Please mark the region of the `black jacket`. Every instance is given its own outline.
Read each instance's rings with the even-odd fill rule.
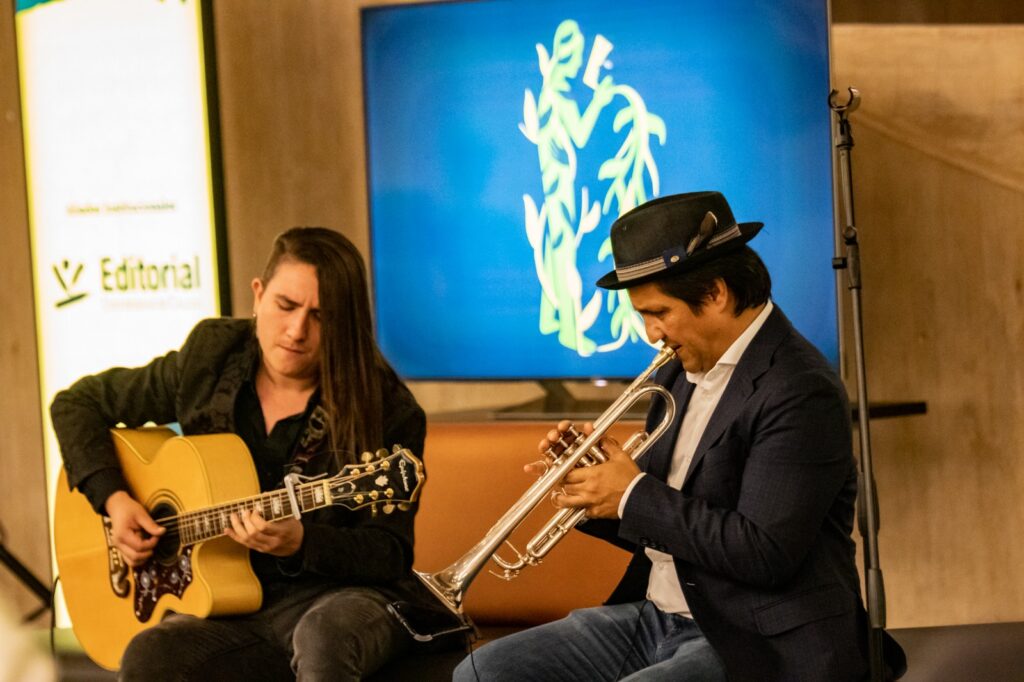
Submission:
[[[671,554],[692,616],[721,658],[731,682],[859,680],[866,674],[865,631],[851,536],[857,473],[851,449],[850,414],[843,386],[822,356],[799,334],[776,307],[743,354],[695,452],[680,491],[665,484],[680,424],[693,390],[677,360],[662,370],[656,380],[671,391],[678,407],[673,427],[639,462],[648,474],[632,490],[620,522],[588,522],[581,529],[635,550],[634,556],[610,603],[644,599],[651,564],[643,549],[648,547]],[[650,415],[648,429],[661,418],[660,409]]]
[[[259,351],[250,320],[212,319],[197,324],[180,351],[173,351],[138,369],[115,368],[79,380],[68,389],[57,394],[50,410],[71,487],[77,487],[90,476],[119,470],[118,463],[108,429],[120,423],[132,428],[151,422],[159,424],[178,422],[185,435],[234,432],[234,406],[240,387],[250,377]],[[412,575],[415,506],[408,511],[372,516],[369,510],[350,511],[340,507],[329,507],[304,516],[304,540],[298,555],[288,560],[287,575],[299,583],[364,584],[380,586],[384,592],[406,599],[419,592],[418,582]],[[425,415],[409,391],[393,373],[383,373],[385,442],[376,446],[389,449],[399,443],[421,457],[425,436]],[[325,456],[310,460],[306,473],[313,474],[333,469],[333,459]],[[95,509],[105,500],[92,498]]]

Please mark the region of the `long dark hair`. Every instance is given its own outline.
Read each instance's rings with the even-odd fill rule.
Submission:
[[[321,403],[327,414],[329,444],[339,465],[356,461],[360,452],[384,447],[383,403],[384,383],[396,377],[381,353],[374,338],[366,270],[362,257],[353,244],[340,233],[321,227],[295,227],[276,237],[262,276],[264,285],[270,281],[281,262],[296,261],[312,265],[317,273],[320,311],[320,380]]]

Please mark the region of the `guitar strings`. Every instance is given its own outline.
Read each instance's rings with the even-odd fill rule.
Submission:
[[[176,521],[187,517],[192,518],[206,514],[214,518],[219,517],[221,508],[239,507],[244,508],[248,503],[254,511],[256,502],[262,505],[271,498],[283,496],[282,500],[287,500],[287,490],[279,489],[248,498],[244,498],[205,509],[192,512],[188,512],[168,517],[162,517],[156,521],[166,527],[173,527]],[[358,471],[358,467],[370,464],[378,465],[383,462],[398,458],[402,450],[368,463],[353,463],[343,466],[342,471],[326,480],[335,486],[353,481],[381,471],[380,467],[365,471]],[[323,485],[324,480],[317,480],[311,482],[299,484],[296,488],[297,498]],[[317,455],[328,454],[352,454],[347,451],[327,449],[318,452]],[[357,468],[355,473],[348,475],[343,475],[344,469]],[[301,498],[300,506],[305,510],[305,498]],[[314,505],[316,500],[310,500]]]
[[[228,526],[226,515],[239,512],[245,509],[252,511],[259,510],[264,517],[273,520],[284,517],[276,517],[273,512],[273,499],[280,499],[283,516],[292,514],[290,501],[287,496],[275,492],[263,495],[256,499],[223,504],[200,511],[188,512],[173,516],[156,519],[157,523],[168,529],[168,536],[173,537],[185,537],[190,544],[221,535]],[[311,490],[296,491],[300,509],[304,511],[309,511],[318,507]]]
[[[262,511],[267,508],[268,503],[272,505],[275,499],[279,499],[282,503],[282,509],[286,504],[290,515],[290,500],[285,489],[260,494],[251,498],[244,498],[230,502],[226,502],[206,509],[187,512],[154,520],[167,528],[173,528],[179,520],[191,520],[204,517],[219,518],[224,511],[232,512],[244,509],[256,510],[257,506]],[[296,494],[302,510],[315,507],[316,503],[314,492],[316,488],[323,487],[323,480],[300,484],[296,488]],[[364,473],[330,480],[335,483],[344,483],[366,474]]]
[[[291,515],[291,502],[286,493],[275,491],[252,499],[247,499],[218,505],[201,510],[186,512],[172,516],[154,519],[157,523],[170,530],[176,529],[184,523],[191,523],[200,522],[205,519],[210,520],[218,520],[226,513],[235,513],[243,510],[258,511],[267,518],[273,519],[274,500],[280,501],[280,505],[283,515]],[[316,508],[316,501],[312,490],[296,490],[296,495],[301,511],[307,511]]]
[[[246,509],[253,511],[259,510],[264,517],[274,521],[292,514],[291,501],[286,490],[276,490],[254,497],[221,504],[210,508],[154,519],[157,523],[167,529],[167,537],[186,537],[186,544],[192,544],[221,535],[227,526],[225,514],[230,514]],[[317,503],[314,491],[322,486],[325,481],[319,480],[296,486],[296,497],[301,511],[310,511],[329,504]],[[346,476],[340,474],[328,479],[334,486],[350,482],[369,475],[379,473],[382,469],[376,469],[356,473]],[[274,501],[278,502],[283,515],[278,517],[274,515]],[[397,453],[373,463],[394,459]],[[211,525],[209,521],[220,522],[221,526]]]

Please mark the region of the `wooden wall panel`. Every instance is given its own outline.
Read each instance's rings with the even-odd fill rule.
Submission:
[[[1024,110],[1024,27],[960,26],[864,26],[834,27],[835,84],[857,86],[863,94],[862,108],[853,114],[855,188],[864,273],[864,321],[871,397],[882,400],[926,399],[928,415],[873,423],[873,450],[881,503],[880,552],[887,590],[890,626],[913,626],[1024,620],[1024,583],[1020,576],[1024,547],[1019,541],[1024,525],[1024,353],[1024,285]]]
[[[275,234],[297,225],[320,225],[336,229],[354,241],[364,254],[368,252],[358,36],[358,10],[355,3],[330,0],[306,0],[302,2],[253,2],[249,0],[219,0],[213,5],[218,64],[226,211],[233,310],[243,317],[251,310],[250,280],[260,272]]]
[[[0,411],[4,426],[0,449],[0,523],[6,548],[44,582],[49,582],[49,546],[46,514],[43,449],[40,416],[31,272],[15,43],[13,0],[0,0],[0,179],[0,357]],[[39,606],[35,596],[20,585],[4,567],[0,565],[0,599],[12,601],[17,613],[27,613]]]

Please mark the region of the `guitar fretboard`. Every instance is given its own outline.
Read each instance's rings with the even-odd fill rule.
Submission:
[[[179,535],[181,545],[193,545],[223,535],[225,530],[231,526],[230,518],[232,514],[240,514],[243,510],[259,512],[263,518],[269,521],[276,521],[293,515],[292,505],[286,490],[282,489],[252,497],[194,511],[163,519],[157,521],[173,532],[176,528]],[[296,486],[295,491],[300,510],[304,513],[331,505],[327,481],[320,481]]]

